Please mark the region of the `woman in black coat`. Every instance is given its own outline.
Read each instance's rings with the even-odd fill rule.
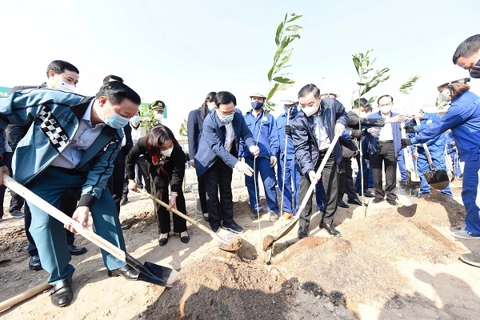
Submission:
[[[129,189],[134,191],[138,188],[135,178],[135,164],[140,155],[144,155],[146,161],[151,183],[151,194],[163,201],[169,204],[171,208],[176,208],[181,212],[186,214],[186,206],[182,186],[185,173],[185,154],[170,129],[160,124],[153,128],[145,137],[139,139],[137,143],[130,151],[126,159],[127,173],[129,181]],[[170,229],[170,212],[162,206],[154,202],[156,212],[159,234],[160,232],[159,242],[160,246],[166,245],[168,241]],[[183,243],[188,243],[190,238],[188,234],[185,220],[177,215],[173,213],[174,232],[179,234],[180,238]]]

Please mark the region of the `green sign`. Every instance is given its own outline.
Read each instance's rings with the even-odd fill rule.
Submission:
[[[12,88],[2,87],[0,85],[0,97],[5,97],[10,93],[11,89]]]

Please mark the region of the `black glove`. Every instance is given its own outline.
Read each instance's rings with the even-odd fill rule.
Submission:
[[[415,133],[415,131],[414,126],[406,125],[404,127],[406,133]]]
[[[353,129],[352,131],[351,129],[351,136],[358,139],[361,138],[361,130],[357,129]]]
[[[401,140],[401,142],[402,148],[406,148],[408,146],[412,145],[411,139],[405,138]]]
[[[285,128],[285,134],[287,135],[291,135],[291,127],[290,125],[286,125]]]

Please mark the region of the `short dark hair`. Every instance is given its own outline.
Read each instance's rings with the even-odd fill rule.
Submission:
[[[49,71],[52,70],[57,74],[61,74],[65,72],[65,70],[71,71],[76,73],[79,74],[79,71],[75,66],[68,62],[61,60],[55,60],[49,63],[46,72],[48,78],[49,76]]]
[[[174,135],[172,131],[167,127],[161,124],[158,124],[148,132],[145,143],[146,149],[151,155],[158,155],[160,152],[160,146],[164,144],[167,140],[172,140],[174,146],[179,144]]]
[[[352,107],[353,109],[357,109],[359,107],[365,108],[365,107],[369,106],[368,101],[367,99],[363,98],[359,98],[353,101],[353,105]]]
[[[469,57],[474,54],[480,50],[480,34],[479,34],[472,36],[463,41],[457,48],[452,58],[453,64],[456,64],[458,59],[461,57]]]
[[[97,100],[100,96],[105,96],[109,99],[112,104],[117,105],[121,103],[125,98],[128,99],[137,104],[141,104],[141,99],[139,95],[132,89],[125,84],[117,81],[112,81],[114,82],[109,82],[105,84],[101,87],[96,95]]]
[[[387,94],[380,96],[377,100],[377,105],[379,104],[379,100],[380,100],[385,97],[390,97],[392,104],[393,102],[393,97]]]
[[[221,91],[217,93],[214,99],[214,101],[217,109],[220,105],[221,104],[228,104],[233,102],[234,106],[238,105],[237,104],[236,97],[231,93],[227,91]]]
[[[312,93],[313,93],[315,98],[318,99],[320,96],[321,95],[320,90],[316,85],[312,84],[308,84],[303,87],[302,87],[298,93],[298,98],[305,97],[307,94]]]
[[[373,112],[373,107],[369,105],[367,107],[366,105],[365,111],[366,113],[370,113]]]
[[[109,82],[110,82],[110,80],[118,81],[123,83],[124,81],[121,77],[114,75],[110,75],[106,76],[103,80],[103,84],[105,84]]]

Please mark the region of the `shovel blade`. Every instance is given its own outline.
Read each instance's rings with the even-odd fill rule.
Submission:
[[[420,182],[419,182],[408,180],[406,181],[400,181],[398,186],[397,195],[398,198],[402,205],[406,206],[410,206],[416,203],[418,199],[419,195],[419,192]]]
[[[443,169],[438,169],[440,170],[432,170],[424,172],[423,174],[426,180],[430,186],[438,190],[441,190],[445,188],[449,185],[449,179],[447,171]]]
[[[127,254],[126,256],[126,260],[128,264],[136,269],[140,272],[138,279],[139,280],[158,285],[166,287],[172,287],[177,275],[176,271],[170,268],[161,266],[147,261],[142,265],[139,261],[135,259],[131,256]]]

